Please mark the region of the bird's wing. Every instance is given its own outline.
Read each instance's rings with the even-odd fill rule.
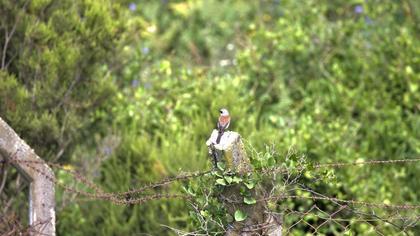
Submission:
[[[225,125],[224,129],[227,129],[228,128],[230,124],[230,119],[226,125]]]

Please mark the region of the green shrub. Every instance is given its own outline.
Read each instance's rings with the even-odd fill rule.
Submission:
[[[25,7],[23,1],[12,2],[3,0],[1,12],[0,46],[4,47],[5,28],[10,30],[18,18],[18,24],[6,52],[7,67],[3,65],[0,75],[0,115],[44,158],[50,160],[62,155],[61,159],[81,169],[108,191],[123,191],[184,171],[205,170],[211,167],[204,142],[214,127],[219,107],[227,107],[232,115],[231,129],[240,132],[247,144],[260,151],[268,145],[276,146],[278,165],[291,147],[305,154],[309,163],[379,159],[399,159],[416,157],[420,154],[419,85],[419,50],[417,9],[413,1],[291,1],[183,1],[33,1]],[[188,204],[180,200],[156,201],[134,206],[115,206],[108,202],[75,202],[60,210],[58,228],[60,234],[134,234],[138,233],[171,234],[163,225],[193,231],[198,228],[198,222],[189,216]],[[418,165],[343,169],[336,172],[336,183],[304,181],[312,188],[332,196],[376,202],[418,202]],[[158,191],[180,193],[184,184],[180,183]],[[59,178],[69,185],[74,184],[72,179],[64,174]],[[305,207],[305,203],[287,202],[288,206]],[[191,185],[206,187],[207,182],[203,180]],[[367,230],[361,226],[353,229],[362,234]],[[106,142],[107,138],[116,136],[118,141]],[[296,235],[304,229],[296,227]],[[59,198],[69,195],[59,192]],[[80,225],[76,233],[73,225]]]

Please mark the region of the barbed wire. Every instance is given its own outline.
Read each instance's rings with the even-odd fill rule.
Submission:
[[[324,200],[332,202],[338,202],[347,204],[352,205],[360,205],[365,207],[376,208],[396,209],[403,210],[407,210],[420,209],[420,205],[405,204],[401,205],[392,204],[380,203],[376,203],[354,200],[349,200],[341,199],[333,197],[326,197],[312,196],[290,195],[279,195],[281,196],[276,196],[268,198],[260,199],[259,198],[260,201],[267,200],[275,200],[288,199],[315,200]]]
[[[316,171],[316,170],[328,168],[342,168],[355,166],[372,165],[376,165],[399,164],[405,164],[415,162],[420,162],[420,158],[412,158],[408,159],[404,159],[384,160],[374,160],[364,161],[346,162],[324,163],[319,163],[311,165],[304,165],[296,166],[295,168],[295,172],[299,172],[304,170],[309,168],[307,167],[309,167]],[[290,170],[286,167],[281,166],[279,167],[273,167],[264,169],[261,173],[264,175],[277,174],[281,174],[288,173]]]
[[[43,236],[41,235],[50,236],[42,232],[43,228],[47,225],[51,223],[50,220],[34,222],[32,225],[26,226],[23,225],[15,214],[11,214],[7,215],[0,215],[0,235],[19,235],[23,236],[38,235]]]
[[[63,188],[65,191],[92,198],[97,199],[109,200],[119,204],[126,202],[125,204],[136,204],[143,203],[148,200],[154,200],[159,198],[159,196],[163,198],[171,198],[171,195],[165,194],[144,195],[145,200],[137,199],[132,199],[128,196],[136,194],[144,192],[148,189],[152,189],[170,184],[177,181],[182,181],[203,176],[211,173],[211,170],[206,171],[185,173],[172,177],[166,178],[160,181],[148,184],[138,188],[121,192],[105,192],[97,185],[87,179],[80,173],[74,170],[70,170],[69,168],[62,164],[41,161],[33,161],[10,159],[9,163],[20,163],[25,164],[32,169],[43,176],[48,180]],[[55,180],[55,178],[44,173],[40,169],[33,166],[30,164],[48,164],[48,165],[65,171],[94,191],[93,193],[69,187]],[[384,164],[407,163],[420,161],[420,158],[414,158],[412,159],[378,160],[364,161],[359,161],[347,163],[334,163],[318,164],[314,165],[315,169],[330,167],[344,167],[360,165],[373,165]],[[420,205],[397,205],[365,202],[354,200],[348,200],[333,198],[323,197],[322,200],[338,201],[350,204],[357,204],[375,207],[407,209],[416,209],[420,208]],[[277,198],[314,198],[312,197],[290,196],[280,196]],[[188,195],[172,194],[173,198],[189,198]],[[119,198],[127,196],[131,200],[122,200]],[[271,199],[260,199],[260,201],[269,200]],[[318,201],[322,198],[318,197]]]
[[[337,205],[339,208],[329,214],[315,203],[309,209],[304,212],[291,208],[283,208],[283,214],[288,216],[293,215],[297,217],[296,221],[290,223],[283,231],[287,234],[298,224],[303,223],[305,228],[307,226],[309,231],[317,233],[327,224],[332,224],[336,225],[344,232],[348,231],[354,222],[362,222],[366,224],[379,234],[384,234],[379,228],[376,222],[380,221],[389,224],[403,232],[412,227],[416,226],[420,219],[420,213],[417,212],[420,208],[419,204],[394,204],[369,202],[352,199],[342,199],[319,194],[310,196],[295,194],[283,194],[272,195],[256,199],[257,202],[265,201],[272,202],[277,202],[287,200],[312,200],[313,202],[326,201]],[[143,204],[149,201],[155,200],[172,199],[185,199],[190,201],[194,201],[194,197],[188,194],[179,194],[148,192],[150,190],[155,190],[160,187],[166,186],[176,182],[180,182],[202,177],[212,173],[212,170],[181,173],[172,177],[168,177],[156,182],[152,182],[131,190],[116,192],[106,192],[97,184],[83,176],[83,174],[62,164],[39,161],[16,160],[18,159],[1,160],[2,165],[19,163],[27,166],[67,192],[86,197],[86,200],[101,200],[120,205],[126,205]],[[377,165],[403,164],[407,163],[420,162],[420,158],[414,158],[410,159],[374,160],[349,162],[319,163],[312,166],[313,169],[318,170],[325,168],[345,168],[353,166]],[[37,165],[43,165],[46,164],[54,169],[62,170],[71,175],[75,181],[80,183],[85,186],[84,190],[74,187],[70,187],[59,181],[53,176],[43,172]],[[372,213],[363,212],[357,209],[362,207],[372,209],[379,209],[383,211],[391,211],[388,215],[379,216]],[[264,170],[262,174],[287,173],[289,169],[281,167]],[[323,222],[316,225],[311,221],[306,219],[311,215],[324,220]],[[345,210],[358,217],[349,219],[341,216]],[[402,215],[399,211],[409,212],[413,216]],[[297,171],[301,171],[305,168],[297,166]],[[295,184],[295,182],[288,181],[288,184]],[[395,221],[401,222],[400,224],[392,223]],[[243,202],[235,202],[239,204]],[[261,228],[260,226],[254,229]]]
[[[418,162],[420,161],[420,158],[412,158],[408,159],[404,159],[384,160],[376,160],[362,161],[358,161],[347,163],[339,163],[341,162],[333,163],[317,164],[313,166],[317,169],[329,167],[334,168],[346,167],[350,166],[365,165],[370,165],[389,164],[396,164],[400,163],[401,164],[405,163]]]
[[[43,172],[41,169],[34,166],[31,164],[46,164],[41,161],[19,161],[13,160],[10,162],[19,162],[24,164],[42,176],[49,181],[60,187],[67,192],[86,197],[91,200],[102,200],[109,201],[115,204],[122,205],[142,204],[148,201],[166,199],[187,199],[192,200],[191,196],[186,194],[174,194],[162,193],[148,194],[135,197],[130,197],[130,195],[144,192],[146,190],[164,186],[176,181],[181,181],[202,176],[211,172],[212,171],[196,172],[183,174],[157,182],[146,185],[139,188],[123,192],[106,192],[92,182],[84,178],[81,174],[71,170],[68,170],[65,166],[57,164],[50,165],[59,168],[75,176],[75,179],[79,180],[83,183],[87,183],[87,187],[91,187],[92,192],[82,190],[70,187],[58,181],[53,177]]]

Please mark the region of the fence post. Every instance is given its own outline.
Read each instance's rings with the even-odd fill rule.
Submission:
[[[30,208],[29,211],[29,222],[31,227],[30,231],[32,235],[55,235],[55,201],[54,178],[54,173],[46,163],[39,157],[35,153],[14,131],[0,116],[0,154],[5,160],[9,162],[30,182],[29,201]]]
[[[242,203],[242,199],[240,194],[240,190],[238,186],[229,186],[224,191],[220,198],[228,212],[232,215],[236,210],[240,210],[248,215],[246,221],[233,223],[228,229],[226,236],[239,236],[257,235],[280,236],[282,235],[282,226],[281,219],[274,215],[267,212],[267,203],[264,201],[259,201],[255,204],[249,205]],[[245,151],[244,146],[239,133],[228,131],[223,134],[219,144],[216,144],[216,142],[218,131],[214,130],[206,143],[213,158],[218,161],[222,161],[226,164],[226,168],[241,175],[247,174],[252,171],[252,167]],[[263,194],[255,190],[253,194],[256,199],[262,198]]]

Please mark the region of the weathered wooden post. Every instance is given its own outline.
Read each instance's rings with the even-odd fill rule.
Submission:
[[[226,233],[227,236],[239,236],[257,235],[280,236],[282,235],[282,227],[281,220],[275,216],[266,212],[267,204],[265,201],[258,201],[256,204],[250,205],[243,203],[238,186],[228,186],[220,198],[228,212],[233,215],[236,210],[240,210],[247,214],[247,218],[242,222],[236,222],[230,227]],[[252,171],[252,167],[245,151],[243,143],[240,136],[237,132],[226,131],[223,135],[219,144],[216,144],[216,139],[218,134],[218,130],[214,130],[206,143],[213,158],[217,159],[217,161],[222,161],[226,164],[226,168],[240,175],[244,175]],[[254,190],[253,195],[257,200],[263,195]]]
[[[14,131],[1,117],[0,120],[0,154],[5,160],[9,162],[30,182],[29,201],[29,220],[31,228],[31,235],[55,235],[55,204],[54,173],[44,161],[39,157],[35,153]]]

